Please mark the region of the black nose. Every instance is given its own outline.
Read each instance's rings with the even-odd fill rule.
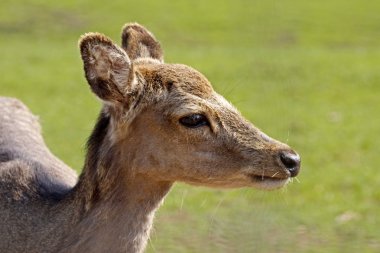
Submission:
[[[298,154],[285,151],[282,151],[280,154],[280,159],[282,163],[285,167],[290,173],[291,175],[291,177],[296,177],[299,172],[300,166],[301,160],[300,162],[300,157]]]

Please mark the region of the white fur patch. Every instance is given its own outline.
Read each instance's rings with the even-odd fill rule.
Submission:
[[[151,57],[149,50],[147,46],[141,43],[139,43],[139,47],[140,57]]]
[[[142,65],[143,64],[161,64],[162,62],[160,60],[148,57],[141,57],[143,58],[138,58],[133,61],[134,64]]]

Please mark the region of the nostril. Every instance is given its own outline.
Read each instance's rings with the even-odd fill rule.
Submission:
[[[289,168],[293,168],[297,166],[298,160],[294,158],[294,155],[287,154],[285,153],[281,153],[280,157],[282,162],[285,166],[285,167],[289,169]]]
[[[280,155],[280,159],[282,163],[290,173],[292,177],[294,177],[298,174],[300,166],[300,158],[298,154],[296,154],[288,152],[281,152]]]

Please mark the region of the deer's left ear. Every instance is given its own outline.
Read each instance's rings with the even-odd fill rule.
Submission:
[[[153,34],[144,27],[136,23],[128,23],[123,27],[122,32],[122,46],[132,60],[139,58],[143,58],[147,57],[155,59],[163,63],[163,52],[160,44]]]
[[[83,35],[79,42],[80,50],[84,66],[85,76],[93,92],[102,100],[113,103],[124,103],[128,102],[127,93],[133,89],[132,87],[134,78],[132,66],[131,62],[126,52],[111,41],[110,39],[103,35],[98,33],[90,33]]]

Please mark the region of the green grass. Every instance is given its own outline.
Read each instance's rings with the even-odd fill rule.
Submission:
[[[303,161],[299,182],[295,181],[285,189],[275,192],[262,192],[251,189],[225,191],[176,185],[158,213],[147,252],[380,252],[380,178],[379,167],[380,93],[380,1],[323,1],[246,1],[242,0],[226,1],[73,1],[19,1],[3,0],[0,4],[0,20],[1,74],[0,95],[19,97],[40,117],[46,141],[53,152],[80,172],[84,154],[84,144],[94,123],[100,104],[89,91],[82,72],[82,65],[76,43],[81,34],[91,31],[103,32],[118,42],[121,26],[126,22],[137,21],[149,27],[163,44],[166,61],[184,63],[194,67],[206,75],[218,91],[234,103],[245,116],[270,135],[290,144],[301,154]]]

